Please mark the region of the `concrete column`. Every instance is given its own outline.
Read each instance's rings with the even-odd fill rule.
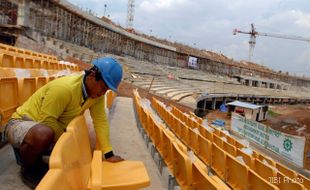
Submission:
[[[28,26],[29,22],[29,15],[30,13],[29,8],[29,4],[31,4],[27,1],[29,0],[19,0],[18,2],[18,6],[17,21],[17,25],[24,26]]]
[[[212,110],[215,110],[216,106],[216,98],[212,98]]]
[[[206,110],[207,108],[207,99],[204,99],[204,104],[203,109]]]
[[[257,81],[257,87],[261,87],[262,86],[262,82],[261,81]]]

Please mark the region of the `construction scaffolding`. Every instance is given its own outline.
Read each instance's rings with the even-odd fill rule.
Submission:
[[[139,60],[143,60],[158,64],[183,67],[188,67],[188,60],[190,56],[196,57],[198,61],[197,68],[204,71],[232,77],[241,75],[258,76],[265,78],[271,78],[295,85],[306,86],[310,86],[310,80],[305,78],[292,77],[284,73],[278,73],[267,68],[261,67],[253,63],[242,64],[226,57],[223,55],[207,51],[202,51],[179,43],[175,43],[138,33],[133,30],[127,30],[115,24],[105,17],[101,18],[96,17],[88,12],[82,10],[65,0],[25,0],[21,1],[15,0],[0,0],[0,21],[1,29],[0,34],[2,42],[13,44],[19,37],[19,44],[23,44],[26,38],[30,39],[39,44],[43,41],[45,43],[51,39],[53,44],[63,52],[60,54],[55,53],[63,58],[69,55],[73,57],[82,59],[86,48],[98,54],[106,53],[129,56],[133,57]],[[83,52],[76,51],[70,54],[71,49],[63,46],[74,47],[82,47]],[[36,45],[40,48],[46,44]]]

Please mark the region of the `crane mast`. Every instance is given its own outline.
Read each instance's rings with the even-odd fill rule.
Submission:
[[[127,17],[126,24],[128,29],[133,29],[134,12],[135,8],[135,0],[128,0],[127,9]]]
[[[261,32],[257,32],[254,26],[254,24],[251,24],[251,30],[247,32],[246,31],[242,31],[238,29],[234,29],[233,32],[234,35],[238,34],[236,33],[246,34],[250,35],[249,46],[249,56],[248,60],[251,61],[252,56],[253,58],[254,49],[256,42],[256,37],[259,36],[264,36],[277,38],[293,40],[303,41],[310,42],[310,38],[300,37],[302,36],[288,35],[278,34]]]

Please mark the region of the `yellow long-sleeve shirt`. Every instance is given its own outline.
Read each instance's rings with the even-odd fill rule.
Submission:
[[[82,86],[83,74],[78,76],[68,76],[56,79],[48,83],[35,92],[22,106],[20,106],[12,116],[12,118],[22,118],[25,116],[33,120],[44,124],[53,129],[55,136],[55,142],[60,137],[71,120],[77,116],[83,114],[85,110],[89,108],[98,141],[102,151],[104,154],[113,150],[109,140],[109,124],[105,114],[104,103],[104,96],[95,99],[89,98],[84,102],[82,91]]]

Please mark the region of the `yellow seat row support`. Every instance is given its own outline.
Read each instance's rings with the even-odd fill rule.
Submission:
[[[127,190],[143,188],[149,186],[150,182],[146,169],[141,161],[124,161],[115,163],[111,163],[106,161],[102,161],[102,152],[97,150],[92,154],[85,118],[83,116],[79,116],[70,122],[67,128],[67,132],[64,133],[57,142],[52,152],[49,163],[49,170],[37,187],[38,190],[54,190],[58,183],[63,183],[69,189],[92,189],[96,190],[98,189],[113,190],[111,189]],[[62,175],[64,179],[60,179],[59,175]]]

